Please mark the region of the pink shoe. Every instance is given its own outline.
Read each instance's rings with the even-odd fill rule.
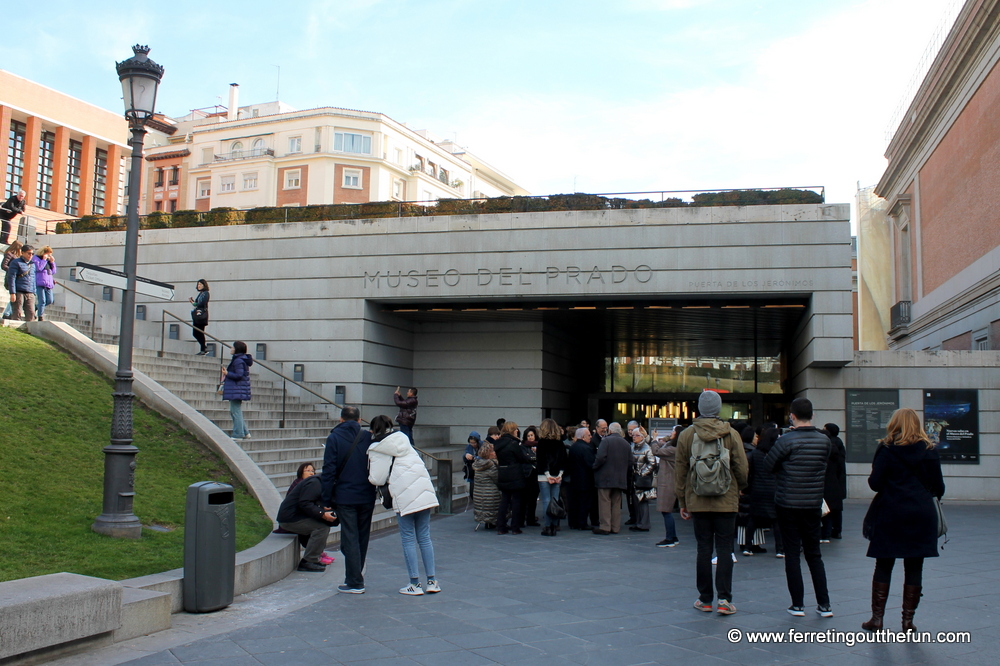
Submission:
[[[329,556],[324,553],[319,559],[319,563],[323,565],[328,565],[334,562],[335,558]]]

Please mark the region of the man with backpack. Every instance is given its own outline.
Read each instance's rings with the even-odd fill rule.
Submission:
[[[813,405],[807,398],[796,398],[790,405],[790,431],[780,436],[763,461],[764,471],[776,475],[775,503],[778,523],[784,543],[786,582],[793,602],[787,611],[794,616],[804,616],[804,588],[801,574],[799,551],[803,552],[809,568],[818,605],[816,611],[822,617],[832,617],[824,565],[820,551],[821,509],[824,497],[827,464],[832,450],[832,444],[827,434],[812,425]]]
[[[748,465],[740,435],[726,422],[719,419],[722,402],[718,393],[706,389],[698,399],[699,417],[679,435],[675,457],[675,487],[682,519],[694,521],[694,531],[697,544],[696,579],[699,597],[694,604],[695,608],[704,612],[713,612],[713,598],[718,597],[717,613],[727,616],[736,612],[732,599],[733,547],[740,492],[747,487]],[[713,546],[717,556],[714,590],[712,578],[712,556]]]

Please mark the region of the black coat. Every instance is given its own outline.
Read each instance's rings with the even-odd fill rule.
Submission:
[[[826,471],[824,497],[831,511],[843,511],[843,501],[847,496],[846,449],[842,440],[836,436],[830,436],[832,448]]]
[[[310,518],[322,521],[322,484],[319,476],[314,475],[302,481],[289,491],[280,506],[277,518],[279,523],[293,523],[306,518]]]
[[[774,502],[779,506],[794,509],[820,509],[823,501],[825,485],[826,467],[831,454],[832,445],[828,435],[813,426],[800,426],[779,437],[765,459],[762,466],[765,471],[774,472],[777,482]]]
[[[767,453],[755,447],[749,459],[749,472],[748,477],[751,511],[752,515],[766,517],[772,520],[776,518],[775,504],[774,500],[776,488],[776,479],[774,474],[765,470],[763,464]]]
[[[870,509],[872,536],[867,553],[867,557],[882,558],[937,557],[937,516],[932,496],[940,498],[945,490],[938,453],[921,442],[908,445],[877,448],[868,482],[871,489],[877,492]]]
[[[597,450],[594,466],[595,474],[595,484],[597,488],[605,488],[626,490],[631,479],[633,466],[633,458],[631,447],[622,436],[610,434],[603,438]]]
[[[367,450],[371,444],[371,434],[367,429],[362,430],[359,421],[346,421],[338,424],[331,432],[326,441],[321,479],[323,486],[323,501],[325,506],[331,506],[335,504],[356,505],[374,504],[376,489],[368,480],[368,461]],[[354,446],[355,437],[360,433],[358,444]],[[338,478],[337,472],[342,468]]]
[[[537,444],[536,449],[536,470],[539,475],[546,474],[553,477],[558,476],[568,469],[568,456],[566,447],[561,440],[540,439]]]
[[[568,471],[573,483],[574,492],[578,491],[581,493],[588,492],[594,488],[594,471],[593,466],[596,456],[596,448],[590,443],[578,439],[571,446],[568,455]]]
[[[500,437],[494,446],[499,468],[497,485],[500,490],[506,492],[521,490],[525,487],[527,474],[525,465],[531,466],[533,471],[533,462],[531,456],[521,444],[520,440],[509,434],[505,434]]]

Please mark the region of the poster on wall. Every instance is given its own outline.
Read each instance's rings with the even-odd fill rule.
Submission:
[[[885,437],[887,424],[892,415],[899,407],[899,392],[895,389],[847,389],[846,394],[846,435],[845,444],[847,451],[847,462],[868,463],[872,461],[879,440]]]
[[[933,389],[924,391],[924,413],[925,429],[937,448],[942,463],[979,464],[979,426],[978,389]]]

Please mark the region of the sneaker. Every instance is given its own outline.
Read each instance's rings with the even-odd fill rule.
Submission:
[[[200,356],[207,355],[209,351],[205,350],[204,351],[200,351],[195,354],[196,355]]]
[[[738,561],[736,556],[734,552],[731,555],[733,563],[737,563]],[[717,559],[718,560],[717,556],[712,558],[712,565],[717,565],[718,563]]]
[[[679,540],[669,540],[665,539],[660,541],[655,544],[657,547],[664,548],[671,548],[676,546],[679,544]]]
[[[775,557],[779,559],[784,559],[785,557],[784,553],[782,552],[776,552]]]
[[[821,544],[827,544],[831,543],[830,539],[820,539],[819,542]]]
[[[346,584],[342,584],[337,587],[338,592],[342,593],[351,594],[362,594],[366,592],[364,587],[359,588],[355,588]]]
[[[712,602],[704,602],[698,599],[694,603],[694,608],[701,611],[706,612],[713,612],[714,608]]]
[[[735,606],[731,601],[719,599],[717,613],[721,615],[729,615],[734,614],[737,610]]]
[[[249,433],[247,433],[242,439],[246,440],[247,439],[251,439],[252,435]]]
[[[411,596],[420,596],[424,595],[424,591],[421,586],[419,582],[415,584],[412,583],[407,586],[400,589],[399,592],[401,594]]]
[[[833,613],[831,607],[828,605],[817,605],[816,611],[820,616],[826,618],[833,617]]]
[[[325,572],[326,568],[325,566],[319,563],[315,563],[301,560],[297,568],[297,571],[304,572],[318,572],[320,573]]]
[[[325,566],[331,564],[336,560],[332,557],[324,553],[319,559],[320,564]]]
[[[752,556],[754,553],[751,549],[750,547],[744,547],[741,553],[745,556]]]
[[[438,582],[434,579],[429,579],[427,583],[427,587],[426,592],[429,594],[433,594],[441,592],[441,588]]]
[[[803,606],[791,606],[786,610],[790,615],[798,617],[804,617],[805,614]]]

